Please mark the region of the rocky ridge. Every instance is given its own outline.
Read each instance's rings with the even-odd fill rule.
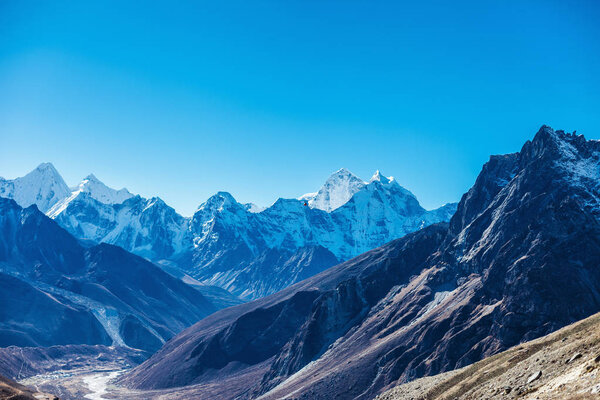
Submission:
[[[518,153],[490,157],[470,191],[464,195],[450,223],[433,225],[341,264],[268,297],[216,313],[178,335],[152,357],[120,380],[124,385],[141,389],[161,389],[200,385],[215,387],[235,375],[240,391],[231,391],[222,398],[301,399],[326,399],[335,396],[367,400],[396,384],[465,366],[528,340],[539,337],[600,311],[600,225],[598,221],[599,197],[600,143],[544,126]]]

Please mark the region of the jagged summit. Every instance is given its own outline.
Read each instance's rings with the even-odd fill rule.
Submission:
[[[331,174],[330,178],[336,176],[354,176],[355,178],[355,175],[347,169],[343,167]]]
[[[341,168],[330,176],[322,187],[318,192],[305,194],[299,197],[297,200],[306,201],[309,207],[331,212],[338,209],[352,199],[354,195],[365,190],[372,191],[393,189],[394,190],[398,189],[405,195],[415,197],[411,192],[400,186],[393,176],[384,176],[378,169],[373,175],[367,183],[345,168]]]
[[[219,191],[201,204],[191,218],[183,217],[159,198],[148,199],[130,193],[127,189],[115,190],[102,183],[94,174],[90,174],[70,191],[65,189],[61,199],[45,212],[71,234],[88,242],[113,244],[156,262],[166,261],[178,264],[197,280],[232,291],[237,295],[254,298],[270,294],[330,266],[433,223],[448,221],[455,209],[453,204],[434,211],[425,211],[413,196],[393,180],[377,172],[378,180],[366,183],[343,167],[330,176],[319,191],[305,200],[281,199],[264,209],[250,203],[241,205],[229,192]],[[39,169],[55,170],[50,165]]]
[[[153,196],[155,197],[150,198],[147,202],[146,208],[154,206],[164,207],[168,207],[170,208],[164,201],[163,199],[157,196]]]
[[[330,176],[320,190],[315,195],[307,194],[299,198],[302,200],[308,200],[308,204],[311,208],[315,208],[330,212],[338,208],[347,202],[353,195],[364,187],[367,184],[345,168],[341,168]]]
[[[395,181],[394,177],[390,176],[391,177],[387,177],[382,174],[381,174],[380,170],[376,170],[376,171],[372,177],[371,176],[370,182],[378,181],[379,182],[383,184],[388,184],[391,182]]]
[[[35,170],[44,171],[50,171],[55,174],[58,174],[58,172],[54,166],[51,162],[43,162],[36,167]]]
[[[17,203],[24,207],[34,204],[43,212],[49,210],[54,204],[70,195],[70,190],[59,173],[51,163],[42,163],[25,176],[10,180],[0,178],[0,197],[5,197],[14,199]]]
[[[216,211],[220,210],[222,211],[224,207],[231,207],[231,206],[243,208],[241,204],[228,192],[224,191],[220,191],[210,197],[203,203],[199,206],[196,212],[199,212],[205,210],[212,210]]]
[[[591,140],[586,140],[584,136],[576,134],[576,132],[570,133],[563,130],[555,130],[544,124],[538,131],[532,140],[525,143],[520,153],[531,160],[542,157],[573,159],[577,153],[582,152],[581,156],[585,157],[596,151],[600,150],[599,142]]]
[[[265,207],[260,206],[253,203],[245,203],[244,206],[244,208],[248,211],[252,213],[259,213],[265,210]]]
[[[125,188],[118,190],[112,189],[99,180],[94,174],[89,174],[80,182],[78,186],[71,188],[68,196],[61,199],[48,209],[45,213],[52,218],[56,218],[60,214],[73,202],[77,200],[82,202],[93,201],[108,205],[119,204],[135,196]]]
[[[107,186],[102,182],[93,174],[88,174],[73,191],[73,196],[83,192],[89,193],[91,197],[105,204],[119,204],[134,196],[125,188],[118,190],[113,189]]]
[[[228,398],[247,399],[259,397],[266,400],[286,398],[329,399],[334,394],[353,399],[370,399],[390,385],[466,365],[600,311],[600,226],[599,179],[587,178],[600,170],[598,143],[545,127],[520,152],[491,158],[483,167],[473,187],[463,197],[450,224],[436,224],[375,249],[336,266],[276,294],[238,308],[213,314],[165,345],[157,354],[123,378],[130,387],[150,389],[212,384],[215,391],[231,378],[244,384]],[[346,210],[364,196],[363,190],[340,209]],[[224,360],[215,366],[214,359]]]

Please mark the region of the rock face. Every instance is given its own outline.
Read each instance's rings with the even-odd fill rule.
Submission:
[[[202,383],[218,387],[220,381],[235,376],[237,382],[245,382],[244,388],[231,392],[231,398],[306,399],[347,398],[368,399],[392,385],[470,364],[521,342],[539,337],[600,310],[600,143],[544,126],[518,153],[490,157],[470,191],[464,195],[450,223],[430,226],[323,272],[264,299],[217,312],[178,335],[151,358],[121,379],[124,385],[139,388],[165,388]]]
[[[118,247],[106,244],[83,248],[76,239],[33,206],[23,209],[12,200],[0,198],[0,305],[0,346],[16,345],[23,346],[45,346],[61,344],[113,344],[153,351],[175,334],[217,309],[196,290],[168,274],[153,264]]]
[[[44,192],[50,185],[41,179],[19,178],[33,186],[27,192],[46,193],[42,198],[50,198],[44,211],[75,237],[94,243],[113,244],[162,265],[177,266],[181,271],[206,284],[219,286],[245,299],[253,299],[273,293],[342,261],[433,223],[449,220],[457,207],[453,203],[432,211],[424,211],[413,194],[399,185],[395,180],[376,173],[368,184],[343,168],[332,175],[317,194],[305,196],[306,200],[280,199],[270,207],[263,209],[253,204],[239,204],[229,193],[219,192],[202,204],[191,218],[184,218],[158,198],[147,199],[133,195],[125,189],[115,190],[106,186],[93,175],[89,175],[71,192],[62,190],[58,195]],[[24,198],[14,195],[14,190],[5,192],[5,197]],[[52,181],[64,182],[52,175]],[[48,164],[45,168],[57,172]],[[28,196],[24,203],[32,204]]]
[[[516,346],[493,357],[488,357],[469,366],[441,374],[423,378],[398,386],[378,396],[375,400],[403,400],[412,398],[435,399],[445,400],[450,399],[464,400],[471,399],[509,399],[520,398],[530,400],[581,399],[597,399],[600,387],[600,356],[600,313],[592,316],[545,336]],[[569,362],[574,352],[580,356]],[[537,379],[530,380],[531,376]]]

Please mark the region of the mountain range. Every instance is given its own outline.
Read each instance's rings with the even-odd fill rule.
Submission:
[[[11,199],[0,198],[0,330],[0,347],[13,346],[46,346],[68,344],[94,344],[115,345],[140,349],[152,352],[177,333],[219,308],[197,290],[165,272],[154,264],[119,247],[105,243],[85,248],[70,234],[32,205],[24,209]]]
[[[434,224],[362,254],[267,297],[219,311],[198,322],[169,341],[149,359],[119,379],[120,384],[139,390],[179,389],[195,398],[246,399],[319,399],[340,398],[369,399],[399,383],[465,366],[525,341],[539,337],[600,311],[600,142],[544,126],[516,153],[492,157],[483,167],[473,187],[462,198],[450,222]],[[348,202],[330,212],[343,209],[370,185],[377,192],[387,183],[375,180],[356,192]],[[305,198],[314,201],[319,194]]]
[[[192,217],[183,217],[158,197],[147,199],[123,189],[117,190],[107,187],[91,173],[77,187],[69,188],[53,166],[46,162],[24,177],[13,180],[0,179],[0,196],[11,198],[24,207],[34,204],[75,237],[88,244],[107,243],[115,245],[165,267],[171,272],[176,270],[204,284],[222,288],[245,300],[255,299],[275,292],[368,250],[436,222],[448,221],[456,209],[456,204],[448,204],[431,212],[423,209],[413,194],[399,185],[394,178],[383,176],[378,170],[367,183],[344,169],[335,172],[317,193],[308,194],[296,199],[280,199],[267,208],[237,202],[228,192],[219,192],[200,205]]]

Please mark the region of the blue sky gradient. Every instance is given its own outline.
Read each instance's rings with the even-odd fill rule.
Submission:
[[[240,201],[268,205],[278,197],[294,197],[317,189],[332,172],[344,166],[366,180],[378,168],[415,193],[426,209],[457,200],[471,185],[488,155],[516,151],[544,124],[600,139],[600,1],[431,1],[409,2],[362,1],[88,2],[0,2],[0,176],[11,178],[24,174],[43,161],[52,161],[70,185],[92,172],[107,184],[147,196],[158,195],[186,216],[217,190],[229,191]]]

